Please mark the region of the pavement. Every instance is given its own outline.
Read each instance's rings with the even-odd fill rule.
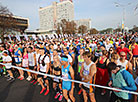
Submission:
[[[1,76],[0,79],[0,102],[59,102],[59,101],[54,99],[55,94],[56,94],[52,87],[52,81],[50,81],[50,93],[46,96],[43,95],[45,94],[40,95],[41,87],[38,85],[37,84],[35,85],[32,84],[26,80],[25,79],[21,81],[19,79],[15,79],[15,81],[13,82],[8,82],[4,76]],[[95,94],[96,102],[108,102],[110,97],[109,90],[107,90],[106,94],[103,96],[102,97],[100,93],[101,89],[96,88]],[[76,102],[84,102],[83,99],[83,95],[78,95],[77,93],[79,90],[78,84],[75,84],[74,97],[75,95]],[[62,101],[62,102],[66,102],[64,98]],[[89,99],[88,102],[90,102]]]

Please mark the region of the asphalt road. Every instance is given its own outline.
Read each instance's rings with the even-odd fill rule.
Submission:
[[[7,77],[6,79],[4,76],[1,76],[0,79],[0,102],[58,102],[58,100],[55,100],[54,97],[56,93],[55,92],[52,87],[52,81],[50,81],[50,92],[47,96],[41,95],[38,93],[41,91],[41,87],[38,85],[37,84],[35,85],[32,84],[26,80],[23,80],[21,81],[17,79],[15,79],[15,81],[11,83],[6,81]],[[97,102],[108,102],[110,97],[109,96],[109,91],[107,91],[107,93],[103,96],[100,95],[100,89],[96,89],[95,95],[96,99]],[[83,102],[83,98],[82,94],[80,95],[79,95],[76,93],[80,90],[79,89],[77,84],[75,84],[74,97],[75,95],[76,102]],[[66,102],[64,98],[62,102]]]

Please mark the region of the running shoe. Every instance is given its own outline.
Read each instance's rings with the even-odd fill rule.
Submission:
[[[59,98],[59,101],[62,101],[63,97],[62,93]]]
[[[7,78],[11,76],[8,74],[7,75],[3,76]]]
[[[79,90],[78,94],[79,96],[82,92],[81,88],[80,91]]]
[[[46,88],[43,88],[40,92],[40,94],[42,94]]]
[[[15,78],[13,78],[9,81],[11,82],[15,81]]]
[[[7,72],[3,72],[4,76],[6,73]]]
[[[33,84],[33,85],[37,84],[37,82],[36,80]]]
[[[47,95],[49,92],[49,90],[47,90],[44,95]]]
[[[105,95],[106,91],[105,88],[101,93],[101,95]]]
[[[71,102],[71,100],[69,98],[67,102]]]
[[[59,95],[60,97],[60,93],[58,91],[56,95],[54,98],[57,99],[58,97]]]
[[[20,79],[22,77],[20,76],[16,79]]]
[[[23,80],[24,78],[25,77],[21,77],[20,80]]]
[[[36,81],[34,80],[33,80],[29,83],[34,83]]]
[[[9,81],[11,81],[15,78],[10,77],[6,80]]]
[[[30,76],[29,76],[25,79],[28,81],[29,81],[33,78]]]

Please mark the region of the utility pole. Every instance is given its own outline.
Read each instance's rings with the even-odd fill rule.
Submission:
[[[117,2],[115,2],[115,6],[117,7],[121,7],[123,10],[122,25],[122,32],[124,35],[125,22],[126,21],[125,16],[126,7],[132,4],[130,3],[126,4],[128,5],[123,5]]]

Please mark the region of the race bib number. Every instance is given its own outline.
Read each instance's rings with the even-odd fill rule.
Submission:
[[[62,77],[64,81],[68,81],[68,74],[64,72],[62,73]]]
[[[59,79],[55,78],[54,79],[55,82],[59,82]]]
[[[83,75],[88,75],[89,73],[89,71],[85,70],[83,71]]]

